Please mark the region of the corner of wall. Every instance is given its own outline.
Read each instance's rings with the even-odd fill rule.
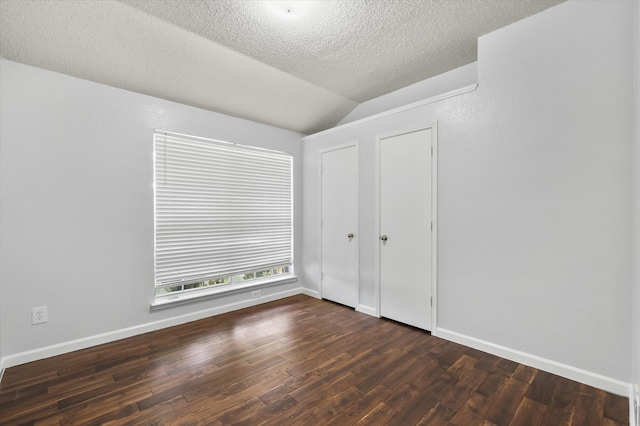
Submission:
[[[318,291],[314,290],[304,287],[302,287],[301,290],[301,294],[305,294],[306,295],[317,299],[321,299],[320,293]]]
[[[4,324],[6,324],[2,317],[3,286],[4,281],[2,277],[2,273],[0,270],[0,384],[4,374],[4,364],[5,359],[3,355],[3,337],[4,333],[3,328]],[[5,63],[5,59],[0,58],[0,76],[2,76],[2,69]],[[1,129],[0,132],[0,153],[3,151],[2,144],[3,138],[1,135]],[[0,190],[0,207],[3,203],[2,193]],[[0,99],[0,110],[4,109],[3,108],[3,99]],[[2,249],[2,243],[0,240],[0,253]],[[2,83],[0,81],[0,88],[2,87]],[[0,154],[1,158],[2,154]],[[0,229],[0,233],[2,232]],[[0,226],[1,228],[1,221]]]
[[[633,159],[633,211],[633,250],[632,257],[635,261],[632,266],[633,270],[632,295],[632,383],[629,396],[630,410],[630,424],[640,426],[640,259],[640,222],[640,90],[640,3],[634,1],[633,26],[633,50],[634,54],[633,63],[634,68],[633,77],[634,118],[633,141],[634,154]]]

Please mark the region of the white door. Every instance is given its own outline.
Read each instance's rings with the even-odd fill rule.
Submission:
[[[380,310],[381,316],[427,330],[431,330],[432,232],[431,226],[432,162],[432,128],[392,136],[380,140],[380,184]]]
[[[323,298],[352,307],[356,307],[357,281],[357,243],[356,226],[357,204],[357,150],[355,145],[327,151],[321,153],[321,294]]]

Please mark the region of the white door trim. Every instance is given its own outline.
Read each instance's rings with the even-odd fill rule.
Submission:
[[[318,232],[318,249],[319,257],[318,286],[320,298],[322,299],[322,288],[323,284],[322,275],[323,264],[322,253],[322,209],[323,205],[322,194],[322,175],[323,171],[322,156],[326,153],[353,147],[355,150],[356,157],[355,168],[357,196],[355,203],[355,231],[356,247],[355,260],[356,258],[355,273],[356,282],[355,291],[355,308],[358,309],[359,303],[359,240],[360,236],[359,229],[359,178],[359,156],[358,141],[353,141],[318,150],[319,177],[318,182],[319,213],[317,226]]]
[[[428,129],[432,129],[432,143],[433,153],[431,161],[431,211],[433,226],[431,246],[432,251],[431,286],[432,301],[431,312],[431,332],[437,331],[437,303],[438,299],[437,295],[437,228],[438,230],[437,221],[437,179],[438,139],[437,122],[430,124],[417,126],[377,135],[375,141],[375,199],[374,220],[375,228],[374,233],[376,240],[374,255],[375,275],[374,273],[375,301],[375,316],[381,317],[380,306],[381,305],[380,298],[381,293],[380,286],[380,269],[381,265],[380,258],[380,244],[377,240],[380,232],[380,160],[380,141],[387,138]]]

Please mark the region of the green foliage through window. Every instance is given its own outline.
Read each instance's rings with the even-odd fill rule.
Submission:
[[[225,277],[212,280],[208,280],[200,282],[174,286],[170,287],[157,288],[155,294],[156,297],[168,294],[173,294],[179,292],[186,292],[192,290],[196,290],[214,286],[225,285],[234,283],[238,283],[277,275],[286,274],[289,272],[289,266],[281,266],[275,268],[256,272],[252,272],[235,276]]]

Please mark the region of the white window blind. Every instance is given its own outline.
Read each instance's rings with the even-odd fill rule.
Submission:
[[[290,154],[211,140],[169,133],[156,133],[154,137],[155,177],[155,278],[157,287],[185,284],[263,270],[292,263],[292,158]]]

